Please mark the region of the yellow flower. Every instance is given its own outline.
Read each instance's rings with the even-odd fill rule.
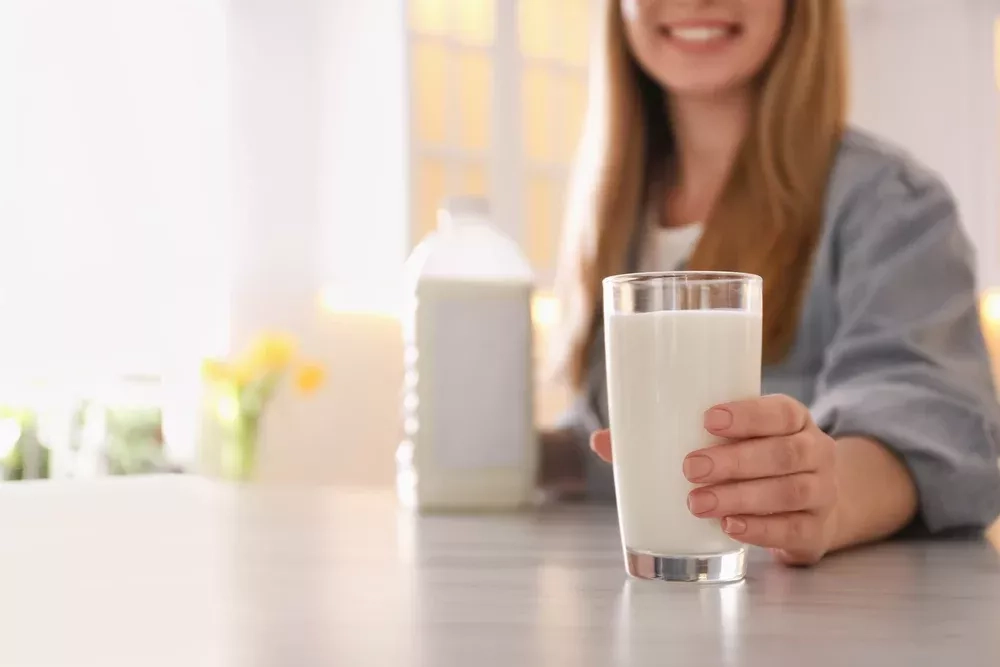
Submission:
[[[250,383],[254,378],[254,370],[249,364],[242,362],[234,364],[214,359],[208,359],[202,362],[202,377],[211,384],[233,386],[238,388]]]
[[[242,387],[248,384],[254,380],[256,375],[254,366],[244,361],[242,361],[232,366],[230,373],[230,378],[237,387]]]
[[[286,334],[267,334],[259,337],[252,346],[249,353],[249,363],[255,371],[269,372],[285,370],[295,356],[296,348],[294,338]]]
[[[205,359],[202,363],[201,372],[202,376],[207,382],[218,383],[224,382],[230,379],[231,371],[229,364],[216,359]]]
[[[325,378],[325,372],[323,368],[317,364],[310,364],[302,367],[298,372],[296,378],[296,384],[299,390],[305,394],[311,394],[317,391],[323,385]]]

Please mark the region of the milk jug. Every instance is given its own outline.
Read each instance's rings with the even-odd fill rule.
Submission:
[[[530,305],[533,280],[532,270],[516,244],[490,225],[488,202],[474,197],[449,200],[438,213],[438,228],[415,248],[405,266],[406,295],[403,316],[404,352],[403,439],[397,451],[397,490],[402,503],[421,510],[478,510],[511,509],[528,503],[534,495],[537,460],[533,421],[532,344]]]

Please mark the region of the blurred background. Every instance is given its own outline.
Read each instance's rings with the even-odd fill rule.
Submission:
[[[538,275],[533,313],[540,350],[558,307],[550,294],[568,170],[576,151],[587,102],[589,57],[602,0],[0,0],[0,469],[5,480],[195,471],[202,465],[198,447],[204,403],[203,359],[228,356],[265,332],[286,331],[325,370],[326,382],[309,401],[278,396],[262,429],[262,470],[275,481],[389,486],[393,481],[403,367],[400,326],[401,266],[410,251],[435,224],[435,212],[443,197],[467,194],[489,197],[496,225],[519,243]],[[978,253],[985,325],[995,360],[1000,356],[1000,241],[1000,0],[847,0],[852,48],[852,119],[900,144],[941,173],[953,189]],[[568,401],[564,388],[538,383],[538,421],[550,423]]]

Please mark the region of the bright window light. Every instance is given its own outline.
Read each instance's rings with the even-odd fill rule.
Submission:
[[[0,365],[7,380],[13,375],[53,377],[159,373],[225,343],[229,266],[229,150],[225,3],[208,0],[5,0],[0,5],[0,72],[0,90],[5,91],[0,120],[0,279]]]
[[[981,311],[982,315],[986,321],[994,325],[1000,325],[1000,290],[995,289],[986,291],[981,298]]]

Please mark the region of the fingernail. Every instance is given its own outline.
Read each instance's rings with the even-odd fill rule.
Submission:
[[[713,510],[717,505],[717,498],[715,494],[709,491],[701,490],[697,490],[689,493],[687,502],[689,510],[696,515],[702,514]]]
[[[693,455],[684,459],[683,464],[683,472],[686,478],[691,481],[697,481],[709,475],[713,468],[713,461],[708,457],[700,455]]]
[[[706,429],[711,430],[722,430],[731,426],[733,420],[731,412],[723,408],[713,408],[706,413],[704,423]]]
[[[745,520],[735,517],[725,517],[722,522],[722,527],[725,533],[732,535],[738,535],[744,533],[746,530],[746,524]]]

